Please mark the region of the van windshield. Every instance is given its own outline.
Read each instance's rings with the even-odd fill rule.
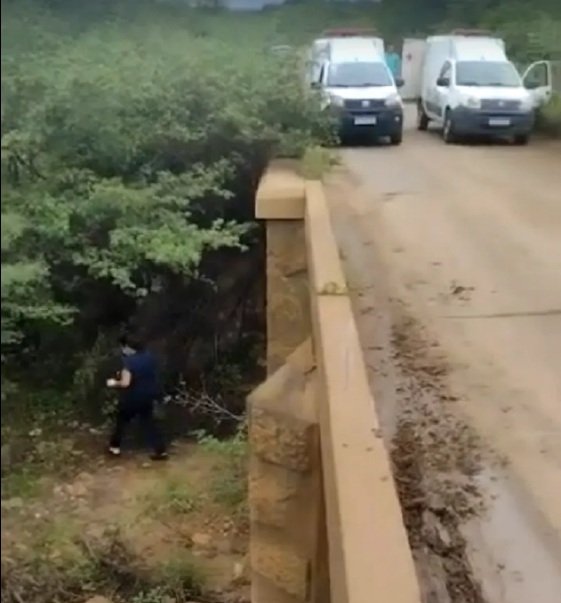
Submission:
[[[522,85],[520,76],[513,64],[507,61],[461,61],[456,63],[456,84],[462,86],[495,87],[501,87],[516,88]]]
[[[355,61],[332,64],[329,69],[326,84],[329,87],[374,87],[391,86],[393,82],[388,70],[383,62],[364,62]]]

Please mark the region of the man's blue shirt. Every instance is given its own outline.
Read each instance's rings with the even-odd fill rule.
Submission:
[[[385,54],[386,63],[392,74],[394,78],[400,77],[401,71],[401,58],[396,52],[390,52]]]
[[[123,361],[125,369],[131,373],[131,382],[128,388],[123,391],[124,400],[129,403],[140,403],[152,401],[156,399],[160,393],[159,389],[158,368],[156,359],[153,354],[147,351],[142,351],[124,357]]]

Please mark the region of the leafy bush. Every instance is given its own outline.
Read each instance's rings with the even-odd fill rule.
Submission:
[[[224,269],[239,252],[256,247],[259,237],[252,224],[252,197],[261,172],[273,155],[301,155],[307,146],[325,141],[331,133],[314,100],[298,79],[297,57],[278,59],[263,51],[262,38],[243,38],[240,30],[224,39],[204,35],[204,18],[188,19],[202,13],[175,9],[140,6],[131,16],[114,10],[90,22],[74,13],[50,13],[34,4],[2,4],[2,360],[27,369],[41,347],[43,356],[58,360],[62,374],[74,370],[82,349],[90,347],[101,334],[161,300],[196,287],[212,290],[217,270],[207,274],[205,265],[224,253]],[[42,378],[53,376],[50,362]]]
[[[539,110],[537,115],[536,126],[538,130],[552,136],[561,138],[561,96],[555,94],[549,103]]]

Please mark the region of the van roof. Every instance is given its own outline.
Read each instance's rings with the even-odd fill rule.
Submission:
[[[381,40],[381,38],[359,37],[344,37],[342,38],[320,38],[313,41],[313,46],[317,48],[321,47],[330,48],[343,47],[347,48],[354,47],[360,47],[369,48],[376,45],[376,42]]]
[[[377,37],[378,33],[376,29],[370,28],[336,28],[332,29],[324,30],[320,36],[320,38],[347,37]]]
[[[430,36],[427,40],[428,44],[439,42],[448,42],[448,52],[450,57],[459,60],[487,60],[494,61],[507,60],[504,42],[501,38],[480,34],[475,35],[466,35],[462,34]]]
[[[501,45],[505,42],[499,37],[492,34],[484,34],[483,32],[476,35],[464,33],[460,33],[438,34],[427,37],[427,42],[439,40],[448,40],[452,43],[462,41],[473,43],[477,43],[492,42]],[[464,31],[470,31],[468,30],[455,30],[459,32]]]
[[[329,57],[332,62],[353,61],[371,61],[373,62],[384,61],[378,50],[372,43],[366,44],[340,45],[336,44],[331,47]]]
[[[470,47],[464,48],[460,46],[457,49],[455,55],[456,60],[461,61],[503,61],[507,60],[505,52],[499,46],[493,47],[492,46],[485,48]]]
[[[456,28],[451,31],[449,35],[453,36],[472,37],[485,37],[490,38],[494,37],[493,33],[489,30],[476,29]]]

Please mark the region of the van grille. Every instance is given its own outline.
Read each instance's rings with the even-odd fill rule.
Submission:
[[[484,99],[481,104],[482,110],[487,111],[515,111],[520,109],[520,100],[488,99]]]
[[[383,99],[368,100],[352,99],[346,99],[345,102],[345,108],[349,110],[360,111],[368,111],[374,109],[379,109],[385,106]]]

